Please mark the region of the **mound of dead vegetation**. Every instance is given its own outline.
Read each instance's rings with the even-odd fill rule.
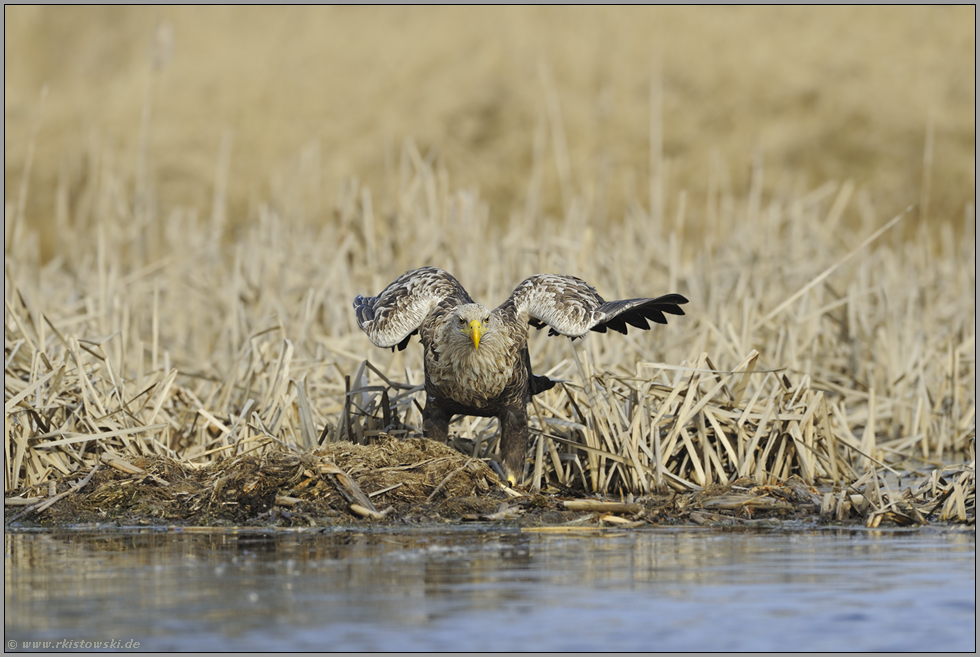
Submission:
[[[72,484],[65,479],[53,487],[61,492],[41,498],[42,490],[27,491],[23,498],[34,503],[7,518],[20,517],[49,523],[110,522],[137,524],[271,524],[288,523],[315,524],[328,520],[408,518],[423,509],[436,518],[442,505],[459,508],[461,499],[482,500],[472,505],[474,510],[497,509],[494,500],[506,498],[496,474],[484,461],[467,457],[442,444],[423,439],[398,440],[388,437],[369,447],[340,441],[303,454],[281,450],[217,460],[200,468],[165,457],[139,457],[131,461],[107,457],[80,482]]]
[[[748,526],[786,519],[832,522],[911,525],[942,521],[975,523],[975,478],[971,469],[936,474],[916,487],[893,493],[882,479],[869,475],[856,486],[822,494],[795,475],[780,484],[761,485],[747,478],[686,492],[670,490],[617,500],[583,498],[580,492],[560,486],[526,494],[504,485],[485,460],[470,457],[442,444],[422,438],[401,440],[385,435],[374,446],[340,442],[305,453],[281,450],[218,460],[199,468],[164,457],[140,457],[130,461],[107,456],[80,481],[68,477],[5,499],[5,522],[63,526],[83,524],[182,526],[312,526],[357,522],[422,523],[480,521],[517,521],[530,526],[565,527],[611,525],[625,528],[656,524],[694,523],[708,525]]]

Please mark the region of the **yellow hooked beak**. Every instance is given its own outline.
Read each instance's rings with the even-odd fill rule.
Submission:
[[[483,330],[482,323],[476,319],[470,322],[469,326],[465,331],[471,339],[476,349],[480,348],[479,347],[480,340],[483,334]]]

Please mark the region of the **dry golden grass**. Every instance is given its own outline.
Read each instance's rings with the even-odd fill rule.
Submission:
[[[541,437],[535,460],[535,483],[552,471],[558,482],[606,491],[700,486],[748,475],[761,482],[797,474],[808,482],[850,483],[874,463],[900,470],[969,459],[975,434],[975,384],[972,241],[955,242],[950,228],[911,242],[888,237],[901,215],[876,231],[833,226],[850,190],[827,185],[799,198],[721,198],[713,240],[691,244],[683,239],[682,216],[660,227],[638,208],[618,223],[600,227],[575,211],[565,221],[530,215],[499,229],[487,221],[485,205],[471,193],[448,191],[442,176],[409,147],[404,156],[398,215],[375,217],[369,190],[351,185],[338,203],[335,220],[316,231],[290,224],[271,208],[235,244],[225,247],[220,224],[179,212],[138,229],[122,185],[106,184],[97,195],[94,227],[63,222],[61,257],[45,266],[31,259],[31,233],[18,233],[6,261],[5,338],[7,490],[84,468],[99,453],[166,456],[195,463],[283,445],[305,450],[323,440],[368,439],[382,431],[420,426],[421,349],[393,353],[373,348],[355,327],[349,303],[357,292],[377,291],[399,272],[430,261],[452,269],[477,298],[500,301],[518,281],[534,271],[575,271],[611,298],[680,290],[692,299],[687,316],[649,333],[597,336],[576,343],[535,334],[530,347],[538,369],[570,382],[535,398],[533,413]],[[476,455],[484,455],[494,432],[491,421],[465,418],[454,426]]]
[[[535,369],[568,382],[535,398],[531,411],[535,444],[529,455],[533,488],[560,485],[607,493],[689,490],[748,477],[760,485],[796,475],[808,484],[867,485],[883,474],[925,477],[952,516],[975,515],[975,231],[971,179],[938,202],[939,149],[931,179],[922,171],[924,131],[917,138],[917,172],[908,199],[870,168],[827,177],[820,166],[802,173],[786,162],[756,156],[743,186],[720,165],[675,164],[668,142],[671,55],[665,54],[661,81],[642,64],[643,95],[628,104],[646,119],[632,133],[588,132],[563,72],[581,53],[543,64],[533,78],[541,113],[531,115],[532,130],[506,135],[512,145],[477,163],[491,147],[457,145],[467,157],[436,157],[410,139],[389,146],[386,166],[366,172],[366,183],[342,174],[314,147],[278,170],[269,189],[260,191],[217,125],[209,172],[184,169],[181,176],[210,191],[206,202],[180,203],[168,192],[167,160],[186,143],[176,138],[172,150],[159,141],[172,130],[194,140],[200,128],[168,126],[164,72],[143,102],[147,138],[119,151],[96,137],[50,186],[22,184],[10,171],[49,170],[51,151],[42,145],[45,116],[69,111],[52,88],[30,148],[6,150],[5,251],[5,491],[21,491],[68,475],[84,477],[101,458],[165,457],[194,468],[228,457],[307,449],[344,438],[369,443],[382,432],[410,435],[420,426],[421,351],[417,344],[397,354],[374,348],[357,329],[350,304],[356,293],[376,293],[399,273],[427,263],[452,271],[476,299],[496,305],[526,276],[541,271],[579,274],[610,299],[678,291],[689,297],[688,315],[655,330],[569,341],[536,334],[530,344]],[[480,458],[493,453],[494,422],[465,417],[453,424],[457,447]],[[878,492],[870,513],[895,512],[898,496]],[[642,162],[609,155],[632,141],[642,141]],[[928,222],[904,210],[909,200],[932,205]],[[600,136],[609,165],[582,145]],[[366,130],[369,147],[383,150],[384,135]],[[958,474],[948,482],[932,472],[952,463]],[[487,195],[456,180],[486,181]],[[462,107],[460,117],[481,117],[480,108]],[[485,166],[517,178],[502,183]],[[662,102],[664,123],[649,120]],[[7,126],[19,121],[8,105]],[[852,503],[842,489],[836,504]],[[251,122],[264,114],[242,110]]]

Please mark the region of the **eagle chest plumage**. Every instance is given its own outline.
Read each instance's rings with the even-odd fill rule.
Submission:
[[[684,315],[679,306],[688,300],[679,294],[605,302],[591,286],[576,277],[542,274],[525,279],[502,305],[492,311],[473,301],[456,279],[445,271],[429,266],[402,274],[376,297],[355,297],[354,306],[358,324],[376,346],[404,349],[412,335],[419,334],[424,350],[426,403],[423,409],[423,433],[429,438],[446,441],[451,418],[456,415],[498,417],[500,429],[500,458],[504,473],[511,482],[521,482],[528,441],[528,419],[526,407],[532,396],[555,386],[554,380],[532,374],[527,348],[528,326],[549,327],[549,335],[584,336],[588,331],[605,332],[609,328],[626,334],[628,325],[643,329],[650,328],[648,321],[666,324],[665,314]]]

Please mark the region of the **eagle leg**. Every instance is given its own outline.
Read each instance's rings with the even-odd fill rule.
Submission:
[[[505,475],[511,484],[519,484],[523,482],[524,476],[524,462],[527,449],[529,432],[528,427],[528,417],[525,407],[511,407],[503,411],[499,416],[500,432],[500,458]]]
[[[423,410],[423,435],[427,438],[444,443],[448,441],[449,424],[452,417],[449,413],[445,412],[438,404],[433,402],[432,398],[427,398],[425,406]]]

